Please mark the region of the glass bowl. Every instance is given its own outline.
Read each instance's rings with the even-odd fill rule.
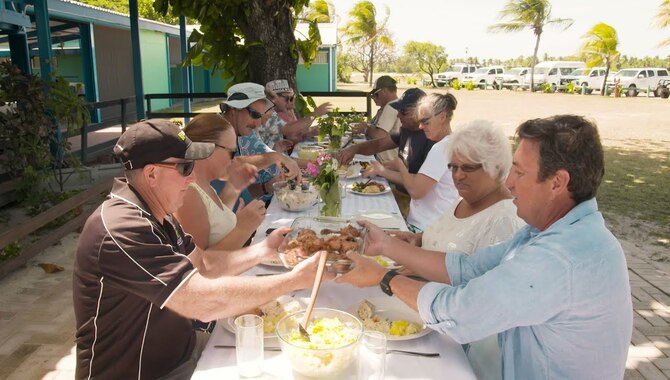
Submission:
[[[326,152],[326,149],[320,146],[316,145],[305,145],[300,148],[298,152],[298,157],[306,160],[315,161],[319,155]]]
[[[286,316],[277,323],[276,331],[282,352],[288,359],[293,370],[305,376],[315,378],[335,378],[348,369],[356,366],[358,354],[359,343],[364,330],[362,322],[351,314],[338,310],[326,308],[314,308],[307,329],[310,336],[310,341],[304,341],[298,329],[298,324],[302,322],[305,311],[301,311]]]
[[[319,251],[324,250],[328,251],[328,258],[326,264],[326,270],[332,273],[343,274],[353,269],[354,263],[345,256],[346,251],[351,250],[358,253],[362,253],[365,236],[367,230],[357,224],[354,219],[330,217],[300,217],[295,219],[291,226],[291,232],[286,235],[278,248],[278,256],[285,267],[290,268]],[[346,228],[344,236],[341,232]]]
[[[295,189],[290,188],[288,181],[279,181],[272,184],[275,197],[283,210],[299,212],[308,209],[317,203],[318,197],[318,189],[308,182],[304,181],[302,187],[301,184],[296,184]]]

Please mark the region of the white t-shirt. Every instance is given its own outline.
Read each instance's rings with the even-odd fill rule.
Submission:
[[[395,132],[401,127],[401,123],[398,117],[398,111],[390,106],[390,101],[388,105],[387,103],[381,111],[381,113],[376,121],[376,128],[380,128],[384,130],[388,133]],[[398,157],[398,148],[394,148],[377,153],[377,159],[381,162],[390,162]]]
[[[473,215],[462,219],[455,217],[454,213],[460,201],[455,202],[432,224],[424,230],[422,241],[422,248],[441,252],[454,251],[464,252],[469,255],[481,248],[496,244],[508,239],[525,224],[517,215],[512,199],[504,199]]]
[[[450,136],[446,136],[432,147],[420,169],[417,174],[423,174],[433,179],[437,182],[433,189],[421,199],[411,199],[409,212],[407,222],[423,230],[432,224],[438,218],[460,197],[453,182],[451,173],[447,167],[446,146]]]

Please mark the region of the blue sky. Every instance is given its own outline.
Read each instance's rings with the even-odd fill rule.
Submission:
[[[410,40],[433,43],[444,46],[450,59],[463,58],[466,54],[470,57],[507,59],[523,55],[532,56],[535,38],[531,30],[514,33],[488,33],[487,27],[497,22],[500,10],[505,6],[507,0],[373,0],[379,15],[384,14],[385,5],[391,9],[388,26],[399,46]],[[545,53],[554,56],[563,56],[575,54],[583,42],[582,37],[591,27],[600,22],[604,22],[614,27],[617,31],[620,43],[619,50],[622,54],[639,57],[648,56],[670,57],[670,45],[659,49],[658,43],[670,36],[670,28],[660,29],[652,25],[662,0],[552,0],[552,18],[572,18],[575,22],[568,30],[548,27],[542,35],[539,53],[540,58]],[[341,27],[345,24],[347,14],[358,0],[333,0]]]

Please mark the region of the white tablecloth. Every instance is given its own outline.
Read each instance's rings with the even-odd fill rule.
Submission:
[[[461,346],[446,336],[432,332],[422,337],[404,341],[388,341],[388,348],[428,352],[440,352],[441,358],[426,358],[391,354],[387,355],[386,379],[476,379]],[[217,349],[213,345],[235,345],[234,335],[222,327],[224,321],[219,321],[199,361],[192,379],[196,380],[211,379],[237,379],[235,348]],[[323,284],[316,302],[316,307],[328,307],[352,312],[362,300],[377,297],[386,297],[378,287],[363,289],[359,289],[347,284],[339,284],[331,282]],[[363,214],[384,213],[398,218],[396,228],[406,230],[392,193],[371,196],[354,194],[347,192],[343,202],[343,216],[353,217]],[[267,229],[290,225],[297,216],[318,216],[318,204],[303,212],[291,212],[282,210],[277,202],[273,200],[268,208],[264,222],[259,227],[253,242],[258,242],[265,238]],[[279,352],[265,351],[264,375],[258,379],[302,379],[301,375],[292,372],[288,360]],[[254,275],[260,273],[276,273],[288,270],[283,267],[260,265],[248,271],[247,275]],[[309,298],[310,289],[294,293],[295,297],[303,298],[306,305]],[[278,347],[277,337],[265,340],[266,347]],[[357,378],[352,371],[337,378],[343,380]],[[347,184],[361,179],[347,179]],[[371,159],[366,157],[357,157],[357,159]]]
[[[386,367],[386,379],[456,379],[460,380],[475,379],[472,369],[460,345],[446,336],[431,331],[430,334],[412,340],[388,342],[388,349],[401,349],[425,352],[438,352],[442,355],[437,358],[428,358],[391,354],[387,354]],[[222,327],[222,320],[217,325],[199,361],[192,380],[219,379],[237,379],[235,348],[221,349],[214,348],[214,345],[235,345],[234,335]],[[347,284],[323,283],[315,307],[329,307],[347,311],[353,310],[361,300],[385,296],[379,288],[358,289]],[[263,367],[265,373],[258,379],[300,379],[305,378],[291,370],[288,360],[279,352],[266,351]],[[278,347],[277,338],[266,338],[265,343],[266,347]],[[306,304],[309,297],[309,289],[295,293],[297,297],[303,298]],[[347,373],[337,378],[344,380],[357,378],[353,373]],[[251,271],[267,273],[273,269],[257,267]]]

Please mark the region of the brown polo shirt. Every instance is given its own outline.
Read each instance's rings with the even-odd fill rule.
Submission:
[[[162,223],[154,218],[139,195],[122,179],[116,179],[109,197],[87,220],[78,243],[74,266],[73,293],[76,322],[77,367],[76,379],[153,379],[166,374],[190,357],[195,343],[195,334],[189,320],[164,307],[170,297],[196,270],[186,256],[196,248],[190,235],[184,234],[178,223],[169,217]]]

